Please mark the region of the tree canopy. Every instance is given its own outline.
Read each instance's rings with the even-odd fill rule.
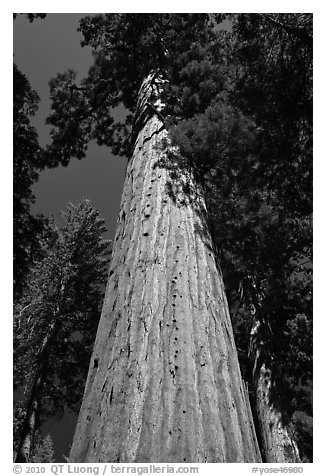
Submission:
[[[16,444],[24,432],[23,428],[28,411],[30,398],[35,398],[35,387],[37,379],[41,382],[37,397],[41,403],[37,418],[36,429],[40,429],[41,422],[54,415],[63,414],[66,409],[78,411],[83,391],[86,373],[99,318],[107,274],[108,258],[108,244],[103,235],[105,231],[104,222],[88,200],[78,204],[70,204],[62,214],[63,222],[59,225],[52,223],[51,228],[52,234],[42,243],[43,255],[31,266],[21,299],[15,304],[14,325],[15,334],[14,347],[14,382],[18,398],[16,405]]]
[[[35,200],[32,190],[32,185],[38,180],[39,172],[45,167],[43,152],[38,141],[38,135],[35,129],[30,123],[30,117],[35,114],[38,106],[39,98],[36,92],[31,87],[25,76],[14,63],[13,74],[13,149],[13,202],[14,220],[13,224],[14,246],[13,252],[14,264],[14,291],[16,295],[20,294],[23,284],[24,278],[29,266],[39,251],[39,238],[47,229],[47,220],[40,216],[35,217],[31,212],[31,206]]]

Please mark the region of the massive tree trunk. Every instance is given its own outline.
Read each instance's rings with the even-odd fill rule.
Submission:
[[[106,294],[81,409],[70,456],[72,462],[256,462],[260,459],[245,398],[221,274],[216,265],[206,221],[206,210],[202,192],[190,171],[170,171],[163,163],[171,149],[161,116],[154,113],[153,102],[150,91],[155,89],[155,75],[148,75],[140,91],[139,114],[143,122],[135,143],[134,154],[128,163]]]

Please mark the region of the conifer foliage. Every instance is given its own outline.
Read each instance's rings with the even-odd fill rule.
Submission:
[[[59,225],[53,223],[51,229],[52,233],[43,243],[43,258],[37,260],[30,271],[21,299],[15,306],[15,340],[14,344],[15,356],[14,380],[19,400],[16,406],[17,422],[16,429],[17,461],[28,461],[35,444],[35,433],[44,419],[69,409],[78,410],[84,383],[86,369],[97,327],[107,272],[108,254],[107,241],[102,237],[105,230],[104,223],[96,209],[87,200],[77,205],[70,204],[62,214],[63,223]]]
[[[42,235],[46,228],[47,220],[40,216],[35,217],[31,213],[31,206],[35,200],[32,190],[32,186],[38,178],[39,171],[43,168],[43,157],[36,130],[30,123],[30,117],[34,115],[37,109],[39,98],[37,94],[31,87],[25,76],[14,63],[13,74],[13,143],[14,147],[13,162],[13,203],[14,219],[13,224],[14,246],[13,250],[14,266],[14,292],[17,297],[21,291],[26,273],[35,256],[40,252],[38,244],[38,234]]]

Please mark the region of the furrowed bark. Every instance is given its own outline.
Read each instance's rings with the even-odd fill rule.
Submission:
[[[276,392],[274,387],[272,371],[268,364],[270,359],[268,349],[268,338],[266,338],[271,332],[267,324],[262,317],[260,320],[256,312],[260,313],[260,306],[257,301],[253,315],[253,324],[251,334],[250,352],[253,362],[253,385],[255,393],[255,407],[262,450],[262,454],[264,462],[271,463],[296,463],[301,462],[297,445],[288,427],[284,422],[284,416],[281,409],[282,393],[278,388]]]
[[[206,210],[202,193],[191,172],[179,170],[177,178],[165,167],[159,165],[169,151],[167,132],[159,114],[154,114],[145,108],[155,81],[153,74],[144,81],[140,94],[139,104],[143,111],[143,126],[137,136],[133,156],[128,163],[105,300],[89,370],[84,396],[70,456],[72,462],[256,462],[260,460],[247,408],[221,274],[217,268],[206,221]]]
[[[255,382],[256,390],[256,408],[259,425],[260,434],[262,440],[265,462],[270,463],[300,463],[299,450],[289,430],[283,422],[282,413],[276,405],[272,403],[271,398],[272,378],[271,370],[267,368],[263,363],[257,371]]]

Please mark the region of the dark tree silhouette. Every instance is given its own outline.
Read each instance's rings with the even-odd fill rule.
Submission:
[[[107,271],[107,244],[103,237],[104,223],[97,211],[89,202],[87,201],[77,205],[70,205],[63,214],[64,222],[59,226],[53,225],[53,239],[44,244],[44,257],[36,262],[30,271],[21,299],[15,308],[15,382],[17,389],[22,395],[19,411],[23,416],[17,430],[17,462],[28,462],[35,442],[35,435],[44,417],[59,411],[63,412],[65,408],[78,409],[83,390],[86,368],[92,347],[98,322]]]

